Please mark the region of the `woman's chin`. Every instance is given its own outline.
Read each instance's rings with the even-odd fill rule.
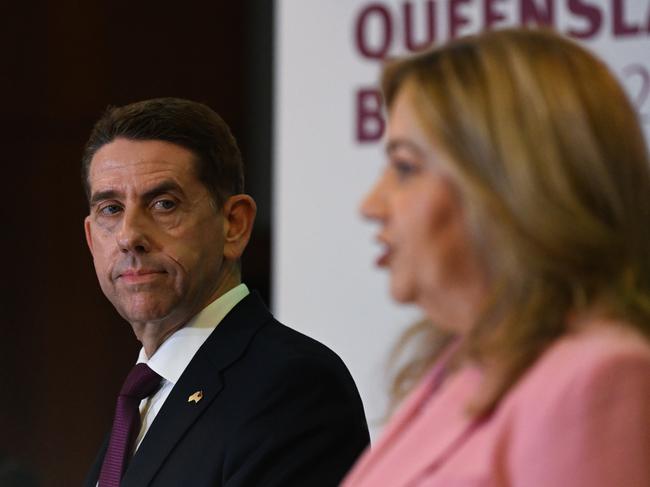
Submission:
[[[398,303],[403,304],[408,304],[414,302],[414,294],[412,290],[407,286],[391,281],[390,290],[390,294],[393,300]]]

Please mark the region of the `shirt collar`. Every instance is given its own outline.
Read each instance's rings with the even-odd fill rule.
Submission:
[[[246,285],[242,283],[227,292],[211,303],[196,315],[184,326],[176,331],[165,340],[156,351],[151,358],[147,358],[143,347],[141,349],[136,363],[146,363],[153,370],[166,380],[175,384],[195,354],[216,327],[231,310],[237,304],[250,293]]]

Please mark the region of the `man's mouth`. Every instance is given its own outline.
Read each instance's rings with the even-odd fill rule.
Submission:
[[[122,280],[124,282],[133,284],[137,284],[149,282],[153,281],[159,278],[167,272],[153,269],[128,269],[123,271],[118,275],[118,279]]]

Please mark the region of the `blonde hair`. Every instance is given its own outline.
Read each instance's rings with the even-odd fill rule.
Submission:
[[[451,171],[464,203],[474,246],[487,267],[492,292],[484,310],[465,342],[463,353],[485,365],[488,381],[472,410],[476,414],[488,413],[549,344],[567,332],[567,314],[600,307],[650,337],[650,166],[646,144],[635,111],[619,84],[603,63],[585,49],[548,30],[508,29],[467,37],[419,55],[394,61],[385,67],[381,84],[389,111],[400,89],[408,89],[419,120],[431,137],[450,155]],[[418,337],[420,352],[397,374],[391,391],[396,401],[415,383],[435,360],[445,339],[435,327],[418,325],[407,333]]]

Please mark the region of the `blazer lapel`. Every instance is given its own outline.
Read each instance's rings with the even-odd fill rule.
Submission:
[[[468,368],[458,371],[456,375],[449,378],[449,383],[441,387],[439,397],[434,398],[430,404],[424,405],[414,428],[409,431],[410,444],[416,446],[412,451],[412,455],[408,462],[410,464],[404,485],[409,485],[429,472],[434,471],[444,464],[471,435],[481,421],[469,415],[465,408],[480,383],[481,375],[477,369]]]
[[[427,473],[439,467],[469,436],[479,422],[466,414],[464,408],[480,381],[480,372],[473,368],[465,368],[446,378],[445,375],[449,358],[456,347],[452,345],[430,372],[397,412],[373,449],[366,454],[345,485],[410,485]],[[380,468],[382,464],[394,466],[399,463],[400,468]]]
[[[195,355],[172,390],[148,431],[129,465],[122,482],[122,487],[142,487],[149,484],[167,457],[188,428],[192,426],[223,388],[223,384],[220,371],[242,356],[248,344],[258,329],[273,318],[256,293],[251,293],[236,306],[215,329]],[[199,390],[203,394],[200,401],[188,401]]]

